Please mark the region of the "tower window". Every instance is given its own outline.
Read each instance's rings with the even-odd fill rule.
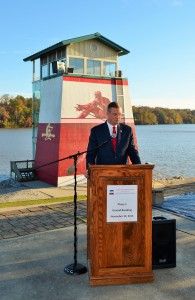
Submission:
[[[70,57],[69,60],[69,67],[74,69],[74,73],[76,73],[83,74],[84,72],[84,60],[80,58],[76,58]]]
[[[110,62],[103,62],[103,75],[106,76],[115,76],[116,67],[116,63]]]
[[[94,75],[99,75],[101,74],[101,70],[100,68],[101,64],[100,61],[94,60],[87,60],[87,74]]]

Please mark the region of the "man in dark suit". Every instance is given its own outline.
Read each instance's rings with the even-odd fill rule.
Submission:
[[[111,102],[107,108],[107,120],[106,122],[96,126],[91,129],[88,146],[88,151],[86,157],[86,164],[87,170],[89,165],[102,165],[127,164],[128,156],[133,164],[141,164],[141,162],[138,151],[136,149],[134,144],[133,133],[131,127],[127,125],[120,123],[119,122],[121,118],[122,112],[121,108],[117,102]],[[115,138],[111,139],[112,136],[116,136]]]

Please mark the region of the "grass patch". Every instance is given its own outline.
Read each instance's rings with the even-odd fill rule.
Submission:
[[[37,206],[41,205],[45,205],[57,203],[71,202],[75,199],[74,198],[73,196],[69,196],[70,197],[52,198],[44,199],[32,200],[16,201],[12,202],[8,202],[0,203],[0,209],[3,208],[15,208],[25,206],[37,205]],[[77,196],[77,200],[86,200],[86,196],[85,196],[79,195],[81,196]]]

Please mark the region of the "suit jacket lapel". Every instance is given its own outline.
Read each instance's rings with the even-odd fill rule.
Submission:
[[[117,150],[119,145],[120,144],[122,135],[122,131],[121,124],[118,124],[117,127]]]
[[[105,140],[105,141],[109,139],[110,138],[110,134],[109,129],[106,121],[104,124],[105,129],[103,131],[104,136]]]

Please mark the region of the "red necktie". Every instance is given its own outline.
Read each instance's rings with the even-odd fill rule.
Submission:
[[[116,151],[116,141],[117,143],[116,137],[114,138],[112,138],[112,142],[115,153]],[[113,128],[112,134],[116,136],[116,128],[114,125]]]

